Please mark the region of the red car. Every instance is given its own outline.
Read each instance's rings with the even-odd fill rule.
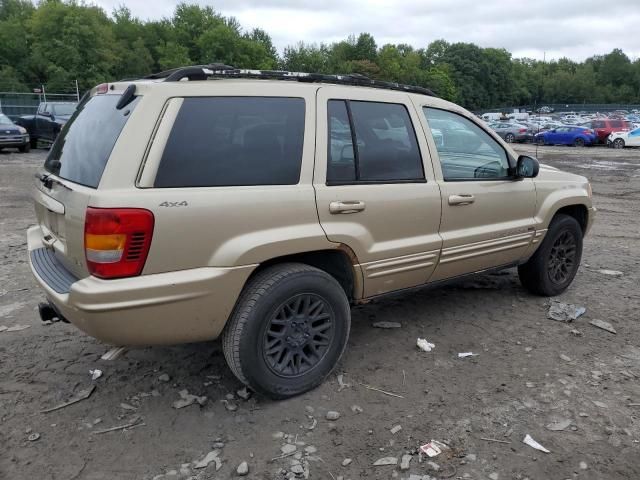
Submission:
[[[628,121],[624,120],[603,118],[590,121],[583,124],[582,125],[595,131],[597,138],[597,143],[606,144],[608,136],[613,132],[628,131],[632,129],[632,125]]]

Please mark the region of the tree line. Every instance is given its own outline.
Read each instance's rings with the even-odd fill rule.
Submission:
[[[126,78],[137,78],[159,71],[185,65],[219,62],[242,68],[273,69],[327,73],[357,73],[376,79],[412,84],[430,88],[440,96],[474,110],[500,106],[557,103],[640,103],[640,60],[633,61],[620,49],[579,62],[566,58],[547,62],[526,58],[515,58],[505,49],[483,48],[471,43],[453,43],[437,39],[421,49],[405,44],[378,45],[372,35],[363,33],[332,44],[314,44],[302,42],[286,47],[280,55],[273,44],[270,35],[262,29],[244,30],[235,18],[223,16],[211,8],[185,3],[178,4],[171,18],[144,22],[134,17],[126,6],[115,9],[110,16],[101,8],[74,1],[42,0],[36,6],[29,0],[0,0],[0,91],[30,91],[30,87],[45,84],[50,92],[67,91],[77,78],[81,91],[103,82]]]

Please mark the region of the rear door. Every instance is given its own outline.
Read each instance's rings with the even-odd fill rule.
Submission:
[[[465,131],[466,142],[449,142],[445,131],[442,146],[435,147],[437,154],[434,165],[442,194],[442,219],[440,229],[443,245],[440,260],[432,280],[441,280],[517,262],[525,253],[535,234],[534,213],[536,200],[534,184],[531,179],[513,180],[511,173],[515,162],[501,144],[465,113],[419,104],[424,115],[423,120],[427,133],[431,121],[447,121],[458,126],[456,132]]]
[[[88,276],[84,254],[84,222],[86,209],[97,188],[112,150],[131,113],[135,109],[140,97],[136,97],[127,107],[117,111],[116,105],[121,95],[118,94],[91,96],[84,101],[64,127],[45,160],[44,170],[38,173],[33,194],[37,219],[43,234],[42,242],[48,247],[54,250],[59,260],[78,277]]]
[[[354,252],[363,272],[364,297],[372,296],[425,283],[434,271],[442,241],[438,233],[441,211],[440,189],[435,181],[426,140],[420,131],[416,134],[415,126],[419,126],[419,119],[407,95],[385,91],[371,92],[367,90],[338,87],[321,87],[317,95],[317,121],[316,155],[314,179],[318,217],[329,240],[346,245]]]

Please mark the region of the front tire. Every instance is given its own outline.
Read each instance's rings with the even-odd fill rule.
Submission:
[[[38,141],[37,137],[31,137],[30,140],[30,148],[37,149],[38,145]]]
[[[625,143],[623,139],[619,138],[618,138],[613,141],[613,148],[618,149],[622,149],[625,147]]]
[[[239,380],[257,392],[275,399],[280,399],[298,395],[316,387],[333,371],[345,349],[350,329],[350,308],[346,294],[336,279],[323,271],[305,264],[289,263],[269,267],[255,275],[246,285],[222,335],[223,351],[228,365]]]
[[[30,152],[31,147],[30,144],[26,144],[24,145],[19,147],[19,151],[22,153],[26,153]]]
[[[518,273],[522,285],[532,293],[543,296],[555,296],[565,291],[572,282],[580,265],[583,243],[583,233],[580,225],[575,218],[565,214],[557,214],[552,220],[544,240],[532,257],[525,264],[518,266]]]
[[[574,141],[574,146],[580,148],[585,146],[585,140],[581,138],[576,138]]]
[[[511,133],[509,133],[505,135],[505,142],[509,143],[513,143],[515,140],[515,136]]]

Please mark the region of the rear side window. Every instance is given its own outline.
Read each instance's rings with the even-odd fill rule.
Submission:
[[[387,182],[424,181],[424,175],[421,156],[412,122],[405,106],[400,104],[360,101],[330,100],[328,104],[328,112],[329,134],[327,180],[328,184],[363,182]]]
[[[184,99],[163,153],[155,180],[155,187],[200,187],[298,184],[300,175],[303,147],[305,102],[300,98],[234,97],[194,97]]]
[[[80,104],[74,114],[64,126],[50,151],[45,163],[45,169],[51,173],[73,182],[94,188],[98,186],[105,167],[112,150],[132,111],[136,106],[140,97],[137,97],[123,109],[117,110],[116,105],[121,95],[98,95],[89,98]]]

